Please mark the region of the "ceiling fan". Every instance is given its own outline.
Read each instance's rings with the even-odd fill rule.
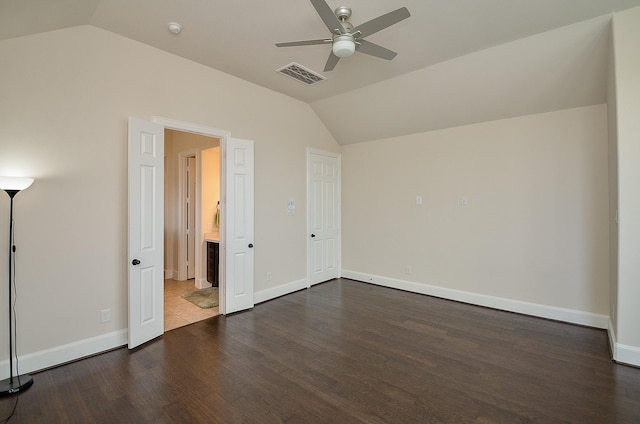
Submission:
[[[331,38],[280,43],[276,43],[276,47],[284,47],[326,44],[332,43],[332,49],[323,71],[330,71],[334,69],[340,58],[350,56],[356,51],[387,60],[393,59],[398,53],[363,39],[411,16],[407,8],[403,7],[373,19],[355,28],[349,21],[352,11],[348,6],[342,6],[333,11],[324,0],[310,0],[322,20],[332,34]]]

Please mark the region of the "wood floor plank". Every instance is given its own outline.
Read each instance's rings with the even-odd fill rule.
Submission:
[[[20,395],[17,411],[10,423],[341,423],[640,423],[640,369],[611,362],[606,331],[463,304],[352,281],[338,279],[258,305],[253,310],[226,316],[218,316],[165,333],[161,338],[135,350],[121,349],[34,374],[34,386]],[[15,398],[0,399],[0,413],[8,414]]]

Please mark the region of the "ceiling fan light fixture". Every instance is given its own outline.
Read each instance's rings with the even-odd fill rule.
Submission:
[[[355,51],[355,41],[352,35],[348,34],[344,34],[346,35],[341,35],[334,38],[332,49],[334,55],[340,58],[348,57],[352,55]]]

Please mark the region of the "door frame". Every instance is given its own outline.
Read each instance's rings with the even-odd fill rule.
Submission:
[[[312,202],[311,197],[312,191],[311,182],[312,184],[311,173],[311,156],[316,155],[327,156],[336,159],[338,169],[337,186],[337,199],[338,203],[337,218],[338,232],[336,253],[337,273],[337,277],[341,277],[342,273],[342,255],[341,251],[342,241],[341,212],[342,208],[341,199],[341,154],[312,148],[306,148],[306,155],[307,169],[306,176],[307,180],[306,185],[306,235],[307,241],[306,245],[307,255],[307,288],[312,287],[311,278],[313,271],[313,267],[311,255],[311,239],[310,235],[312,231],[312,215],[311,210]]]
[[[221,171],[220,174],[220,196],[221,200],[226,199],[225,176],[226,166],[224,158],[224,153],[226,150],[227,139],[231,137],[231,132],[199,125],[157,116],[153,116],[151,121],[160,125],[167,129],[174,130],[219,138],[220,142]],[[219,280],[225,283],[219,285],[219,310],[221,314],[226,314],[226,305],[225,296],[228,282],[225,277],[226,239],[224,220],[224,215],[222,215],[220,226],[220,241]],[[196,209],[196,226],[198,229],[198,209]]]

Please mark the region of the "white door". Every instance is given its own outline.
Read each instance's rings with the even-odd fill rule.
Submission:
[[[320,283],[340,276],[340,251],[341,247],[340,234],[340,161],[338,155],[322,152],[308,151],[308,197],[308,263],[309,285]]]
[[[196,197],[196,158],[193,156],[187,158],[186,177],[186,193],[187,195],[185,203],[186,209],[186,251],[187,279],[191,279],[195,278],[195,268],[196,230],[196,210],[197,206]]]
[[[224,174],[226,194],[226,200],[222,208],[224,228],[223,238],[226,249],[224,256],[224,313],[227,314],[254,307],[254,156],[254,150],[253,141],[228,138],[225,144]]]
[[[128,245],[128,290],[129,294],[128,335],[128,347],[131,349],[162,334],[164,330],[164,275],[164,242],[163,238],[164,216],[164,177],[163,173],[164,157],[164,128],[160,125],[135,118],[129,118],[128,177],[129,236]]]

